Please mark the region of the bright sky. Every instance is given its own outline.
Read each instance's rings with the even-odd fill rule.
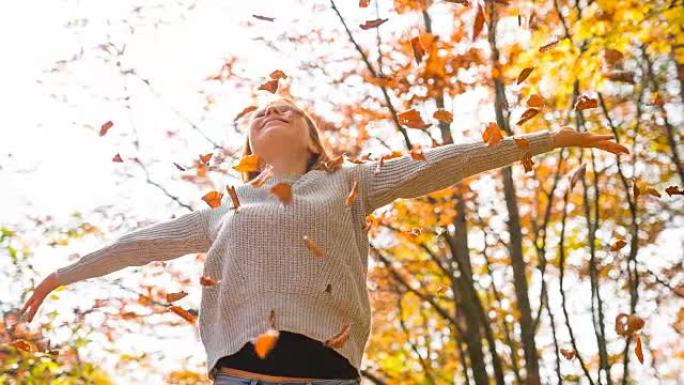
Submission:
[[[184,123],[174,110],[198,124],[215,141],[234,149],[242,145],[242,136],[226,129],[229,121],[247,104],[248,91],[220,89],[224,94],[217,97],[220,104],[201,122],[203,98],[198,89],[220,90],[202,80],[217,71],[230,52],[239,52],[248,59],[247,76],[257,82],[276,68],[286,72],[299,64],[293,55],[277,53],[250,39],[259,35],[268,39],[286,28],[306,28],[306,23],[287,23],[294,18],[307,19],[297,1],[258,2],[204,1],[187,11],[190,1],[182,6],[162,1],[144,5],[143,14],[150,15],[143,20],[130,18],[133,1],[86,2],[26,0],[0,4],[0,46],[5,54],[0,64],[0,105],[4,106],[0,119],[0,222],[16,229],[34,251],[38,280],[71,261],[68,254],[91,252],[136,224],[129,221],[100,239],[94,237],[62,247],[51,248],[26,218],[51,218],[55,226],[77,225],[69,216],[76,211],[84,213],[86,219],[102,227],[114,221],[92,212],[105,205],[110,213],[128,213],[131,217],[151,221],[168,219],[170,211],[179,215],[187,212],[170,202],[157,189],[146,182],[140,168],[110,161],[118,151],[124,159],[138,155],[148,166],[153,179],[195,207],[202,207],[201,192],[182,180],[172,161],[187,165],[200,154],[212,151],[210,144]],[[139,356],[148,346],[162,346],[166,357],[153,358],[170,367],[183,367],[182,358],[188,357],[188,367],[202,371],[205,357],[198,335],[189,328],[178,327],[163,333],[169,340],[146,337],[139,333],[118,337],[116,348]],[[109,283],[116,278],[125,278],[124,284],[132,288],[142,275],[137,269],[129,268],[106,277],[73,284],[55,300],[46,300],[37,316],[74,305],[87,310],[96,298],[127,296]],[[124,68],[135,68],[162,96],[161,100],[132,77],[125,84],[112,63],[105,63],[95,46],[108,41],[128,43]],[[352,26],[375,16],[374,8],[361,12],[356,1],[336,3]],[[681,236],[664,237],[657,250],[671,258],[681,258]],[[187,276],[199,275],[201,267],[187,257],[171,262],[174,269],[183,270]],[[0,281],[0,302],[18,303],[18,286]],[[482,120],[469,97],[456,101],[466,121]],[[102,367],[114,371],[113,364],[95,345],[81,351],[91,361],[103,360]],[[157,377],[139,378],[129,370],[119,383],[162,383]],[[82,47],[85,55],[73,63],[60,65],[61,72],[50,72],[57,62],[78,53]],[[128,87],[133,108],[130,112],[122,108],[123,86]],[[99,125],[110,119],[115,125],[105,137],[98,137]],[[250,14],[275,16],[280,23],[257,22]],[[199,305],[200,291],[191,291],[184,305]],[[328,12],[316,23],[337,23],[335,14]],[[137,27],[131,37],[122,22],[125,17]],[[178,140],[167,140],[165,130],[179,130]],[[175,285],[167,278],[155,282],[171,291]],[[132,145],[132,135],[139,135],[140,153]],[[252,18],[259,26],[248,28],[240,24]],[[155,28],[149,20],[166,20]],[[132,178],[123,177],[121,170],[134,174]],[[7,261],[0,261],[0,267],[8,269]],[[67,29],[67,23],[81,25]],[[58,319],[68,321],[68,313]],[[437,24],[445,18],[433,18]],[[95,323],[99,314],[92,314]]]

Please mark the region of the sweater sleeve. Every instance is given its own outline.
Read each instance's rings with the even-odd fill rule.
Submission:
[[[194,252],[205,252],[211,247],[211,241],[208,235],[208,217],[210,208],[204,208],[181,216],[171,220],[155,224],[123,235],[114,241],[99,249],[83,256],[79,260],[56,271],[57,279],[60,285],[67,285],[73,282],[101,276],[117,271],[129,266],[141,266],[153,261],[167,261]]]
[[[485,171],[507,166],[522,159],[525,151],[515,143],[512,135],[503,139],[495,147],[489,147],[483,140],[449,144],[423,150],[425,160],[413,158],[408,154],[386,160],[382,166],[378,167],[379,161],[366,162],[359,165],[358,175],[360,196],[365,206],[365,214],[369,214],[378,208],[392,202],[397,198],[413,198],[446,188],[469,176]],[[524,138],[529,142],[532,156],[554,150],[552,132],[545,130],[513,136],[519,139]]]

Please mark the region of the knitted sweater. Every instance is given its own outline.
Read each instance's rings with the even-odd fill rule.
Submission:
[[[359,370],[363,353],[371,331],[371,310],[366,283],[369,245],[368,235],[364,227],[367,215],[398,198],[410,199],[449,187],[465,177],[518,162],[525,152],[508,136],[492,148],[480,140],[423,149],[424,159],[414,159],[408,154],[385,160],[381,168],[376,160],[359,164],[347,161],[336,171],[312,170],[300,175],[274,175],[257,189],[246,182],[235,187],[241,205],[233,210],[230,195],[225,193],[220,207],[205,207],[179,217],[125,234],[106,246],[84,256],[72,264],[56,270],[60,285],[107,274],[131,266],[141,266],[153,261],[166,261],[192,253],[206,253],[203,274],[221,281],[215,286],[202,286],[199,320],[200,337],[207,353],[208,377],[215,379],[215,363],[223,356],[237,352],[244,344],[268,329],[270,311],[275,310],[275,328],[304,334],[322,342],[338,334],[349,323],[349,337],[341,347],[334,348]],[[540,131],[516,136],[529,140],[532,156],[554,149],[550,131]],[[291,184],[293,197],[291,203],[283,204],[269,189],[279,181]],[[355,180],[358,182],[358,196],[349,206],[346,202]],[[325,254],[320,256],[310,250],[304,236],[316,244]]]

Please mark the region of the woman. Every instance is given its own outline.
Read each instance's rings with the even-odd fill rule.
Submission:
[[[362,355],[371,330],[371,311],[366,287],[368,243],[366,215],[398,198],[412,198],[445,188],[471,175],[509,165],[520,160],[525,152],[509,136],[491,148],[481,141],[446,145],[423,150],[424,159],[407,154],[383,161],[345,162],[330,157],[321,142],[317,128],[309,116],[290,99],[276,98],[252,114],[243,155],[256,154],[263,161],[257,171],[242,174],[244,183],[236,187],[237,202],[226,193],[219,207],[202,209],[122,236],[112,243],[49,275],[37,288],[19,314],[27,312],[29,323],[45,297],[56,287],[154,261],[170,260],[190,253],[206,252],[203,275],[216,279],[216,285],[202,287],[200,334],[208,356],[208,374],[215,384],[246,384],[299,383],[337,385],[359,384]],[[578,132],[565,127],[557,132],[543,131],[516,136],[528,140],[532,155],[548,152],[556,148],[573,146],[598,148],[615,154],[628,153],[627,148],[611,140],[613,136]],[[278,341],[263,359],[254,353],[257,337],[274,332]]]

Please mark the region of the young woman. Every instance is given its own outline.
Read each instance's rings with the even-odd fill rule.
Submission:
[[[366,215],[398,198],[413,198],[448,187],[471,175],[509,165],[520,160],[525,152],[509,136],[491,148],[481,141],[445,145],[423,150],[424,159],[417,159],[408,154],[383,161],[347,162],[329,155],[311,118],[290,99],[276,98],[252,113],[243,155],[256,154],[263,162],[257,171],[242,173],[243,183],[235,188],[238,203],[226,193],[219,208],[206,207],[183,216],[123,235],[112,243],[51,274],[39,284],[20,312],[30,322],[46,296],[58,286],[110,273],[127,267],[176,258],[190,253],[206,252],[203,275],[216,279],[217,285],[203,286],[199,319],[200,336],[208,356],[208,374],[216,385],[302,383],[325,385],[359,385],[361,360],[371,329],[371,312],[366,284],[368,247]],[[555,132],[542,131],[516,136],[528,140],[532,156],[568,146],[591,147],[617,154],[628,153],[627,148],[611,140],[613,136],[577,132],[568,127]],[[277,342],[264,359],[255,354],[257,337],[269,334],[277,336]]]

